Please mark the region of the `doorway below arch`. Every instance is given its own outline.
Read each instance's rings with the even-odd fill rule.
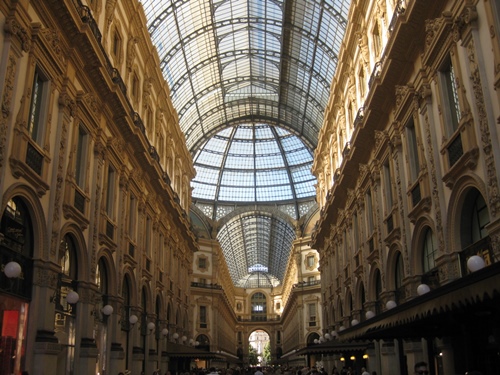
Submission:
[[[269,364],[271,359],[271,355],[270,340],[269,334],[265,331],[260,329],[256,329],[249,336],[249,362],[250,366],[265,366]]]

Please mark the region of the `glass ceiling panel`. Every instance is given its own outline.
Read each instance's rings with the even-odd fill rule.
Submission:
[[[219,86],[224,94],[228,92],[224,86],[229,85],[229,80],[240,77],[249,82],[271,77],[281,82],[277,87],[287,88],[278,92],[273,89],[260,92],[252,90],[244,100],[271,100],[274,107],[281,110],[272,112],[275,119],[301,136],[309,147],[313,148],[317,141],[317,134],[322,124],[321,116],[310,117],[306,103],[317,98],[323,112],[329,92],[329,88],[337,62],[337,56],[344,33],[350,0],[301,0],[288,4],[286,13],[284,1],[251,0],[247,1],[211,0],[188,1],[184,0],[142,0],[152,39],[157,47],[165,76],[170,85],[174,106],[181,115],[180,120],[182,129],[189,135],[187,142],[192,150],[205,142],[210,132],[193,132],[190,128],[201,125],[194,116],[184,117],[188,111],[183,106],[197,107],[197,116],[202,116],[215,107],[201,107],[199,100],[189,101],[206,88],[210,91]],[[267,116],[268,109],[261,113],[261,106],[247,107],[245,111],[238,110],[230,111],[224,105],[216,108],[222,114],[215,117],[221,120],[218,126],[225,126],[240,116]],[[288,112],[294,108],[301,113],[296,122],[289,122]],[[210,68],[194,73],[195,68],[214,58]],[[322,83],[311,85],[314,75],[320,75]],[[295,100],[290,101],[289,95],[301,96],[304,102]],[[306,122],[316,131],[303,132]],[[287,59],[286,65],[278,62],[284,55]],[[304,88],[298,92],[291,85],[299,85]],[[277,93],[264,98],[264,92]],[[192,83],[179,85],[185,79]],[[299,65],[304,67],[299,76]],[[276,65],[268,63],[272,60],[276,61]],[[233,95],[230,100],[239,100]],[[291,107],[286,106],[287,101]]]
[[[197,175],[192,184],[194,203],[203,205],[203,212],[210,214],[212,219],[218,219],[233,210],[234,204],[260,203],[281,204],[287,208],[284,212],[295,212],[297,219],[309,205],[305,203],[306,199],[314,201],[316,181],[311,173],[312,153],[316,145],[338,60],[338,55],[346,26],[350,0],[298,0],[290,2],[279,0],[141,0],[148,23],[148,29],[159,54],[161,68],[170,88],[172,103],[178,114],[180,126],[186,137],[186,143],[193,156]],[[255,241],[246,244],[240,236],[246,232],[240,228],[232,238],[227,238],[229,249],[236,247],[241,258],[248,259],[243,253],[246,249],[265,258],[240,270],[234,263],[238,259],[228,260],[231,268],[238,269],[232,280],[236,282],[259,283],[261,279],[271,283],[281,281],[284,258],[268,248],[276,245],[283,236],[272,237],[283,230],[274,225],[273,232],[263,235],[268,227],[255,224]],[[265,222],[269,219],[254,216],[255,222]],[[269,264],[269,257],[273,258],[279,266]],[[264,248],[259,248],[266,241],[274,243]],[[269,267],[267,273],[257,266]]]
[[[235,259],[230,265],[229,271],[234,284],[244,287],[249,276],[257,270],[266,274],[278,283],[272,285],[263,284],[259,287],[269,287],[276,286],[284,276],[284,269],[283,264],[287,265],[290,254],[289,250],[295,237],[295,232],[292,226],[284,220],[265,213],[250,213],[234,217],[219,230],[218,239],[222,247],[226,259]]]
[[[251,202],[256,200],[260,202],[273,202],[283,200],[293,200],[297,198],[294,193],[293,184],[297,182],[306,182],[312,186],[305,190],[311,192],[311,197],[315,195],[314,188],[316,181],[311,172],[313,157],[311,152],[299,138],[282,129],[263,124],[241,124],[232,128],[228,128],[214,136],[198,151],[194,158],[194,165],[197,172],[193,186],[193,199],[207,199],[205,188],[199,196],[197,189],[200,185],[195,183],[210,184],[221,188],[212,190],[215,196],[207,198],[214,202],[222,201],[237,202]],[[219,167],[222,175],[212,168]]]

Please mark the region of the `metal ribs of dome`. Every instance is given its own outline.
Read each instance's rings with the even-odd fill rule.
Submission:
[[[330,87],[338,61],[338,55],[347,23],[350,0],[168,0],[141,0],[149,25],[148,30],[157,48],[164,76],[169,85],[173,104],[178,113],[180,126],[186,137],[187,146],[198,163],[195,167],[198,175],[193,182],[194,194],[198,207],[213,220],[217,220],[232,211],[248,204],[249,217],[257,218],[261,214],[251,208],[266,202],[256,197],[269,197],[268,202],[297,220],[314,200],[313,178],[309,167],[329,97]],[[218,153],[208,149],[224,129],[235,134],[242,128],[268,125],[276,134],[284,129],[301,140],[301,145],[307,148],[311,159],[302,154],[300,161],[287,162],[290,155],[283,147],[278,146],[284,165],[280,168],[265,170],[245,165],[249,159],[230,152],[232,146],[227,144]],[[221,243],[235,285],[244,280],[282,280],[292,241],[284,247],[270,240],[265,228],[258,225],[254,228],[260,241],[235,237]],[[223,240],[225,232],[245,236],[244,220],[230,220],[219,229],[219,240]],[[257,256],[262,269],[251,272],[252,261],[244,261],[244,268],[236,260]],[[308,169],[310,186],[304,190],[301,172],[294,171],[294,167]],[[288,223],[286,228],[273,234],[274,238],[290,232],[294,238],[293,226]],[[206,162],[211,158],[220,158],[221,162],[216,167]],[[258,140],[253,139],[253,150],[257,149]],[[235,189],[232,194],[224,192],[231,187]],[[268,277],[260,277],[266,268]],[[240,192],[245,199],[235,199]],[[278,265],[275,261],[276,257],[282,260]],[[228,165],[239,161],[242,165]],[[301,195],[296,191],[308,191]],[[284,184],[293,184],[285,189]]]

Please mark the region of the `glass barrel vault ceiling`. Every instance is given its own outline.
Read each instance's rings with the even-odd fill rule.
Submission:
[[[350,0],[141,0],[147,19],[149,33],[158,51],[160,64],[170,88],[172,101],[179,115],[179,122],[194,160],[197,175],[193,182],[193,198],[199,208],[214,221],[230,211],[228,204],[247,205],[282,202],[289,204],[287,213],[296,221],[314,198],[314,178],[311,173],[312,157],[328,100],[330,86],[336,69],[339,51],[346,26]],[[246,237],[245,219],[227,222],[218,232],[235,285],[245,277],[249,280],[267,279],[269,284],[281,279],[291,245],[272,241],[273,235],[264,233],[262,225],[254,225],[259,241],[254,241],[256,255],[243,254],[249,246],[234,245],[234,241],[222,241],[227,230]],[[248,260],[244,271],[235,263],[243,259],[258,259],[257,263]],[[262,219],[255,211],[248,214],[258,222]],[[275,259],[283,263],[276,267]]]

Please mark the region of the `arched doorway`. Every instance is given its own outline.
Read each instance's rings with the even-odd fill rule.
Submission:
[[[24,366],[26,347],[26,340],[29,303],[31,299],[32,274],[33,238],[31,218],[28,210],[22,199],[17,196],[8,201],[1,218],[0,231],[0,263],[1,267],[0,282],[0,373],[19,373]]]
[[[260,329],[256,329],[249,336],[249,366],[266,366],[270,364],[271,358],[271,352],[270,339],[269,334],[265,331]]]

